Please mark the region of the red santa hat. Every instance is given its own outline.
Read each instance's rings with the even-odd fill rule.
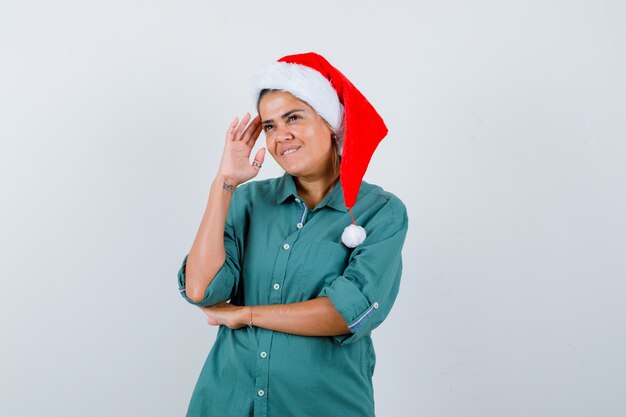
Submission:
[[[340,179],[343,190],[345,204],[348,208],[352,218],[352,224],[346,227],[342,235],[342,242],[349,247],[355,247],[364,241],[366,234],[364,229],[356,224],[352,210],[355,203],[361,183],[375,149],[388,132],[387,128],[382,118],[363,95],[339,70],[334,67],[322,56],[313,52],[285,56],[265,67],[253,79],[253,93],[256,101],[263,89],[278,89],[288,92],[311,106],[330,126],[336,136],[338,152],[341,156]]]

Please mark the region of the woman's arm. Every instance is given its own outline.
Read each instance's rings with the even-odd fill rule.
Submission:
[[[238,124],[238,117],[234,119],[227,132],[224,150],[218,173],[212,183],[206,208],[194,241],[188,255],[186,266],[186,296],[193,301],[198,302],[202,300],[208,287],[226,259],[224,240],[225,223],[232,195],[234,188],[258,174],[259,168],[250,164],[249,157],[252,148],[261,131],[260,116],[255,117],[246,128],[246,125],[250,119],[249,113]],[[257,153],[255,159],[262,163],[264,159],[265,149],[261,148]]]
[[[224,263],[226,258],[224,243],[224,234],[225,222],[231,198],[232,192],[225,189],[223,184],[233,184],[232,180],[222,175],[218,175],[213,181],[205,211],[197,233],[188,256],[186,268],[186,295],[193,301],[198,302],[203,299],[206,289],[211,283],[217,272]]]
[[[225,325],[231,328],[236,329],[246,326],[250,323],[251,313],[254,326],[296,335],[309,336],[333,336],[351,333],[345,321],[335,308],[328,297],[321,297],[310,300],[287,304],[262,305],[250,306],[237,306],[225,302],[209,307],[200,307],[207,316],[209,325]]]

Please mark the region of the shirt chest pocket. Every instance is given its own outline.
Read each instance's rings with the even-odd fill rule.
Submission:
[[[334,279],[343,274],[348,264],[351,250],[342,244],[337,243],[330,241],[319,241],[311,244],[306,255],[300,275],[299,286],[301,294],[307,299],[315,298],[320,291],[331,283]]]

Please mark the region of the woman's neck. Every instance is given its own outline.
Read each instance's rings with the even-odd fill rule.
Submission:
[[[334,185],[339,177],[339,170],[333,172],[332,167],[330,170],[316,177],[294,177],[295,182],[298,195],[303,198],[308,207],[311,209],[317,206],[333,188]]]

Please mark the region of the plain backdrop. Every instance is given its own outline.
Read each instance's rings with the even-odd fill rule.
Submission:
[[[318,51],[352,80],[383,116],[389,128],[364,178],[399,196],[408,207],[410,226],[404,250],[404,270],[400,292],[389,318],[373,333],[377,362],[374,381],[378,417],[616,417],[626,415],[625,309],[626,269],[626,2],[617,1],[305,1],[212,2],[208,1],[0,1],[0,237],[2,269],[0,299],[0,416],[182,416],[216,333],[199,309],[181,299],[175,277],[196,233],[220,158],[225,132],[232,118],[254,111],[248,85],[256,69],[287,54]],[[269,154],[258,180],[283,174]]]

